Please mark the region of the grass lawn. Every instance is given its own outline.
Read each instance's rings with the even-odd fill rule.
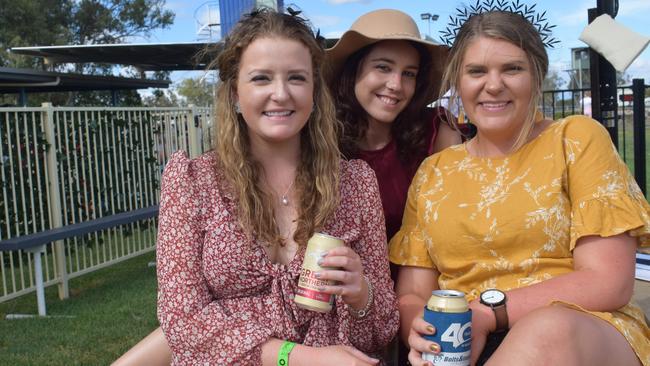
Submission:
[[[154,251],[104,269],[72,279],[70,283],[70,298],[64,301],[58,299],[56,285],[46,289],[47,313],[55,317],[12,320],[5,320],[5,314],[37,314],[36,297],[34,293],[0,304],[0,365],[108,365],[159,325],[156,316],[156,268],[146,265],[155,258]]]

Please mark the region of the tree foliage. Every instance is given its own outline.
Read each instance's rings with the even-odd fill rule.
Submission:
[[[167,90],[155,89],[151,95],[144,96],[142,99],[142,105],[149,107],[175,107],[180,105],[178,97],[173,91]]]
[[[566,81],[560,74],[557,69],[549,69],[546,77],[543,82],[542,90],[557,90],[562,89],[566,85]]]
[[[165,0],[82,0],[76,4],[73,11],[72,20],[73,29],[72,38],[75,44],[109,44],[123,42],[129,37],[138,35],[149,36],[152,31],[159,28],[165,28],[172,24],[174,19],[174,13],[164,9]]]
[[[188,78],[183,80],[177,88],[177,93],[184,98],[186,106],[190,104],[197,106],[209,106],[213,104],[214,94],[214,84],[206,80],[206,78]]]
[[[35,58],[10,53],[8,48],[17,47],[63,45],[104,44],[123,43],[135,36],[149,36],[154,30],[167,28],[173,23],[174,13],[165,9],[166,0],[0,0],[0,66],[39,69],[45,68],[42,58]],[[52,102],[56,105],[62,104],[73,105],[110,105],[112,98],[109,92],[85,92],[83,93],[66,93],[48,94],[44,96],[30,95],[30,105],[38,105],[44,99]],[[115,69],[113,65],[101,64],[75,64],[74,71],[78,73],[101,75],[112,75]],[[119,92],[120,102],[129,105],[140,104],[139,97],[136,92]],[[50,66],[54,71],[70,71],[70,64]]]
[[[35,68],[42,67],[42,60],[9,53],[8,49],[14,47],[44,45],[62,45],[68,43],[71,39],[71,19],[70,15],[74,6],[74,2],[70,0],[0,0],[0,66],[9,67]]]
[[[164,8],[166,0],[0,0],[0,65],[14,67],[35,67],[42,66],[42,60],[23,57],[8,53],[8,48],[26,46],[42,46],[72,44],[110,44],[124,42],[135,35],[149,36],[153,30],[168,27],[173,23],[174,13]]]

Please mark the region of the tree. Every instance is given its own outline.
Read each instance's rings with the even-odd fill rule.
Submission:
[[[546,77],[543,82],[542,90],[547,91],[562,89],[566,82],[562,77],[557,70],[553,69],[549,69]]]
[[[174,13],[165,9],[165,0],[0,0],[0,66],[8,67],[41,68],[45,66],[42,59],[11,54],[7,50],[12,47],[45,45],[86,44],[107,44],[124,42],[130,37],[138,35],[147,36],[155,29],[168,27],[173,23]],[[70,93],[50,94],[44,96],[30,95],[30,105],[38,105],[43,99],[52,101],[57,104],[90,105],[110,105],[111,99],[110,94],[105,92],[85,92],[81,93]],[[76,64],[73,69],[78,73],[101,75],[112,75],[115,69],[114,65],[100,64]],[[139,103],[140,97],[134,92],[120,92],[120,100],[128,104]],[[55,71],[70,71],[70,65],[51,65]]]
[[[209,82],[204,78],[189,78],[183,80],[180,84],[177,89],[178,94],[185,99],[186,104],[192,104],[196,106],[209,106],[213,104],[214,96],[214,84]]]
[[[0,66],[7,67],[38,68],[42,67],[42,59],[34,58],[13,54],[7,50],[12,47],[44,45],[64,45],[71,40],[70,30],[72,22],[71,14],[73,7],[73,1],[69,0],[0,0]]]
[[[624,72],[622,72],[616,71],[617,86],[628,86],[632,83],[630,75]]]
[[[155,29],[169,27],[173,22],[175,13],[164,9],[165,0],[81,0],[75,4],[73,12],[73,26],[72,39],[75,44],[109,44],[121,42],[130,37],[138,35],[147,36]]]
[[[167,90],[155,89],[151,95],[146,96],[142,98],[142,102],[144,106],[151,107],[175,107],[180,104],[177,96],[174,92]]]

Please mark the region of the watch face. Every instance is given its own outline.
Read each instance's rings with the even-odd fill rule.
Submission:
[[[497,304],[501,302],[505,299],[505,294],[502,292],[498,290],[486,290],[481,294],[481,298],[483,302],[490,304]]]

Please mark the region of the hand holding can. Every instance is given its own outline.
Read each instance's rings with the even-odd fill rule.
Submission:
[[[330,312],[334,301],[334,295],[321,291],[322,286],[334,285],[333,281],[318,278],[316,274],[327,267],[322,267],[319,263],[325,254],[330,250],[344,245],[343,240],[326,234],[319,233],[315,233],[308,241],[304,259],[294,300],[298,306],[310,310],[320,312]]]
[[[435,326],[436,332],[432,335],[423,335],[425,339],[435,342],[441,347],[438,354],[425,353],[421,356],[425,361],[430,361],[437,366],[466,366],[470,365],[471,326],[472,313],[463,292],[451,290],[435,290],[424,309],[424,320]]]
[[[367,307],[370,303],[370,292],[371,284],[368,278],[364,279],[364,274],[363,265],[360,257],[350,246],[345,246],[330,249],[326,256],[322,258],[320,263],[325,269],[317,273],[320,279],[329,280],[330,283],[321,287],[321,291],[339,296],[345,304],[349,305],[353,309],[359,309]]]

